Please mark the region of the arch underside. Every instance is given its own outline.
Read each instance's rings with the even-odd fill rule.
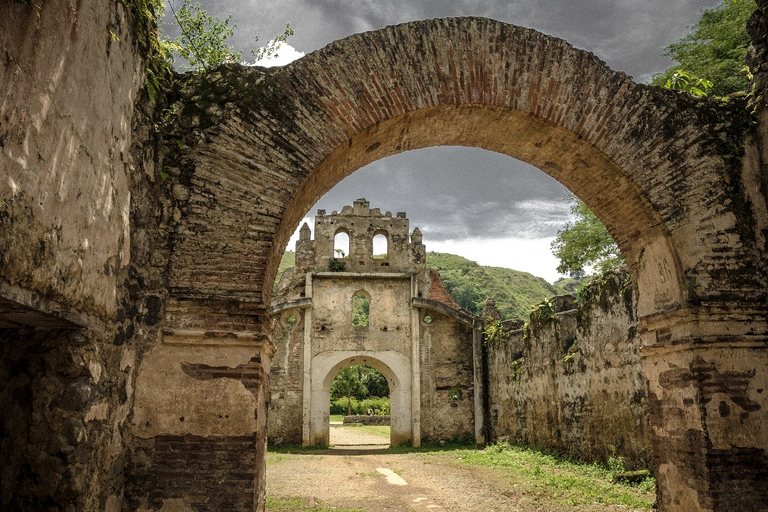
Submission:
[[[291,234],[313,203],[343,178],[371,161],[404,151],[439,145],[475,146],[527,161],[562,183],[584,201],[606,225],[624,253],[639,290],[641,315],[672,309],[685,302],[683,283],[695,275],[701,295],[756,288],[748,279],[737,282],[718,279],[738,258],[738,248],[717,243],[718,237],[735,231],[736,217],[727,211],[721,179],[723,165],[715,120],[696,112],[693,101],[675,93],[635,84],[625,75],[611,71],[599,59],[560,40],[528,30],[485,19],[468,18],[422,21],[349,37],[275,72],[233,67],[221,69],[250,88],[245,95],[219,97],[227,114],[207,131],[206,143],[192,150],[195,166],[192,193],[171,263],[171,288],[181,295],[222,296],[268,304],[278,262]],[[231,218],[232,230],[204,230],[214,200],[218,218]],[[202,265],[194,253],[201,247],[226,256],[224,264],[211,257]]]
[[[741,119],[734,107],[634,83],[625,75],[611,71],[599,59],[562,41],[533,31],[485,19],[463,18],[422,21],[351,36],[276,71],[225,65],[206,78],[190,75],[184,87],[195,92],[177,114],[176,131],[168,135],[166,163],[179,166],[179,181],[189,187],[170,253],[165,330],[194,327],[203,333],[252,331],[269,336],[268,310],[274,276],[286,242],[313,203],[346,176],[370,162],[400,152],[437,145],[475,146],[508,155],[536,166],[575,192],[606,225],[625,255],[638,293],[638,323],[651,406],[652,436],[663,459],[656,471],[661,506],[673,510],[671,496],[697,497],[702,504],[727,494],[722,483],[747,482],[749,490],[763,488],[765,437],[760,427],[745,428],[746,420],[765,425],[764,404],[755,408],[742,397],[761,402],[765,385],[766,271],[746,216],[752,211],[737,194],[742,169],[724,154],[744,146],[744,131],[731,125]],[[381,353],[328,354],[312,364],[312,403],[328,405],[325,383],[334,367],[366,354],[389,367],[408,368],[410,363],[391,361]],[[739,376],[739,391],[729,408],[743,407],[740,413],[723,416],[725,396],[712,399],[712,390],[734,390],[733,376]],[[327,425],[327,416],[314,410],[309,423]],[[420,381],[402,376],[395,392]],[[745,447],[764,459],[744,460]],[[412,430],[402,427],[403,432],[419,432],[416,412]]]

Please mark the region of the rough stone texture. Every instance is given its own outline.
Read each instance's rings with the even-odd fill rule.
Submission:
[[[0,508],[7,510],[116,510],[108,504],[120,502],[123,485],[123,470],[126,463],[126,442],[124,434],[132,398],[133,354],[93,333],[51,329],[0,330],[0,360],[0,408],[3,412],[0,423]]]
[[[639,352],[640,342],[636,329],[635,304],[627,271],[615,271],[590,284],[588,298],[582,303],[567,310],[556,308],[555,320],[550,323],[532,320],[525,328],[510,331],[508,340],[487,346],[489,385],[489,426],[491,439],[507,438],[512,442],[524,443],[559,452],[579,459],[606,462],[611,455],[623,456],[629,468],[652,468],[652,461],[646,384]]]
[[[129,341],[133,328],[118,301],[132,302],[124,285],[128,274],[130,239],[129,209],[133,115],[143,80],[143,66],[134,38],[132,20],[125,3],[108,1],[75,3],[55,0],[35,3],[34,9],[16,1],[0,4],[0,218],[0,312],[0,411],[0,468],[0,507],[4,510],[121,510],[127,451],[126,421],[131,411],[137,351]]]
[[[315,220],[315,240],[306,224],[302,228],[296,246],[296,267],[285,272],[277,286],[273,310],[275,321],[273,339],[277,348],[271,370],[272,383],[270,405],[269,436],[276,441],[312,445],[329,443],[329,396],[331,383],[340,370],[352,364],[366,364],[379,370],[388,379],[391,395],[391,444],[410,441],[417,445],[423,440],[474,435],[475,411],[483,411],[475,402],[473,356],[474,317],[461,310],[446,291],[437,274],[425,269],[425,248],[417,227],[409,237],[409,222],[403,212],[395,216],[372,209],[366,199],[358,199],[353,204],[329,215],[319,212]],[[352,296],[362,294],[369,298],[369,326],[357,326],[352,324]],[[373,237],[384,235],[387,241],[387,258],[373,257]],[[343,249],[347,257],[336,257],[335,236],[342,232],[349,236],[349,247]],[[336,272],[328,271],[331,265],[341,265]]]
[[[17,319],[67,310],[76,325],[103,324],[76,343],[46,320],[50,332],[31,334],[17,325],[2,332],[3,352],[17,350],[4,340],[30,339],[28,352],[11,355],[1,370],[19,378],[0,387],[3,401],[16,401],[0,456],[12,467],[2,503],[13,509],[36,502],[53,509],[116,510],[123,506],[121,469],[99,453],[130,453],[127,498],[139,504],[142,478],[158,475],[155,442],[165,436],[196,436],[215,444],[255,437],[257,447],[266,439],[264,379],[256,398],[241,377],[193,378],[204,368],[266,368],[271,352],[270,288],[285,244],[312,203],[341,179],[367,163],[406,150],[442,144],[477,146],[525,160],[556,178],[581,197],[606,224],[624,252],[637,292],[638,329],[651,406],[651,429],[661,510],[768,509],[760,486],[766,472],[768,301],[768,116],[765,109],[766,2],[762,0],[750,26],[755,48],[749,55],[756,86],[753,119],[737,97],[725,103],[641,85],[608,69],[595,56],[537,32],[484,19],[468,18],[422,21],[351,36],[279,70],[226,66],[205,75],[186,75],[153,103],[140,93],[142,65],[124,3],[104,0],[82,5],[53,0],[40,5],[40,18],[27,5],[5,1],[0,8],[2,99],[0,105],[0,226],[2,310]],[[56,395],[86,375],[47,369],[44,337],[56,347],[78,346],[103,358],[101,382],[108,402],[106,418],[90,422],[86,403],[71,413],[53,404]],[[88,431],[84,466],[66,460],[54,471],[35,465],[56,453],[58,423],[73,417]],[[150,401],[136,408],[145,413],[163,385],[173,396],[166,416],[158,413],[150,436],[146,424],[122,428],[122,381],[130,405],[134,383]],[[246,402],[254,417],[223,434],[201,413],[185,428],[177,412],[216,411],[225,416]],[[263,504],[263,455],[257,450],[251,490],[255,509]],[[161,498],[146,506],[185,509],[197,490],[188,481],[182,497]],[[91,474],[85,486],[60,486],[59,474]],[[228,405],[222,389],[237,390],[238,400]],[[45,428],[22,432],[47,413]],[[419,305],[449,313],[435,300]],[[213,459],[200,472],[220,470]],[[50,388],[24,382],[50,382]]]
[[[0,170],[0,248],[0,278],[10,284],[38,292],[48,298],[102,318],[113,318],[116,311],[120,273],[130,261],[129,186],[131,131],[134,104],[143,81],[142,64],[134,44],[131,23],[126,7],[103,0],[85,5],[63,1],[43,2],[35,10],[21,3],[4,2],[0,10],[0,48],[4,49],[0,65],[0,156],[2,163]]]
[[[345,424],[352,424],[375,425],[390,425],[390,415],[377,415],[379,416],[371,415],[372,416],[364,415],[350,415],[344,417],[343,422]]]

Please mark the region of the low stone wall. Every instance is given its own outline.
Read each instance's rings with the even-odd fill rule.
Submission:
[[[639,354],[639,340],[636,329],[635,302],[628,273],[622,270],[612,272],[592,282],[586,298],[579,304],[569,296],[553,298],[552,318],[531,320],[522,328],[513,322],[505,323],[505,327],[517,328],[506,332],[507,338],[497,344],[489,343],[487,347],[489,381],[488,386],[489,407],[488,424],[490,439],[495,440],[507,438],[512,442],[553,450],[574,458],[606,462],[612,454],[623,457],[628,468],[648,468],[652,465],[646,380]]]
[[[343,422],[345,424],[353,424],[376,425],[383,425],[390,426],[390,416],[388,415],[371,416],[365,415],[351,415],[349,416],[345,416]]]

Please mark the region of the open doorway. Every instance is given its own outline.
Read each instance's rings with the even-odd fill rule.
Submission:
[[[333,380],[330,391],[329,420],[330,444],[336,446],[389,445],[391,436],[390,419],[391,408],[389,384],[383,374],[372,367],[365,365],[350,365],[340,371]]]

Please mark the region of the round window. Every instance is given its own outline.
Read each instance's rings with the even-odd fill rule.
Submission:
[[[281,320],[282,324],[287,328],[292,328],[298,323],[299,319],[298,315],[295,311],[291,310],[286,312],[282,315]]]

